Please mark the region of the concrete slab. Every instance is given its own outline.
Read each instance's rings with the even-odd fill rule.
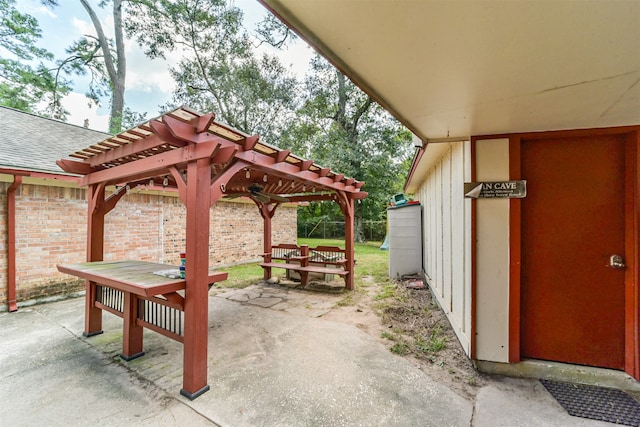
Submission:
[[[90,338],[83,337],[84,298],[79,298],[21,309],[16,313],[0,313],[0,403],[0,419],[3,425],[69,425],[252,426],[534,426],[538,425],[595,427],[609,424],[569,416],[536,380],[493,377],[480,391],[475,401],[465,399],[432,379],[406,359],[393,354],[378,341],[354,326],[313,317],[318,309],[328,310],[343,297],[289,290],[271,293],[254,289],[236,290],[209,299],[209,391],[192,402],[179,395],[182,382],[182,344],[145,330],[145,355],[130,362],[121,361],[122,319],[105,312],[103,318],[104,333]],[[275,294],[284,301],[268,308],[250,304],[254,299],[275,298]]]
[[[182,350],[180,344],[152,332],[145,333],[145,356],[127,363],[119,359],[121,319],[104,313],[104,334],[88,338],[81,337],[84,299],[77,299],[39,306],[0,317],[0,336],[5,348],[0,359],[3,367],[0,396],[3,402],[0,418],[21,424],[88,425],[100,420],[111,426],[145,422],[156,425],[199,425],[204,422],[226,426],[395,425],[452,426],[469,425],[473,405],[427,377],[409,362],[392,354],[375,340],[352,326],[238,303],[220,298],[210,298],[209,379],[211,390],[192,402],[178,395],[182,379]]]
[[[539,381],[530,379],[508,378],[501,378],[500,381],[485,387],[478,393],[473,421],[473,427],[537,427],[541,426],[554,427],[576,426],[585,427],[597,427],[612,426],[613,424],[571,416],[560,406]]]
[[[211,422],[180,401],[172,398],[148,380],[136,376],[70,331],[38,311],[41,305],[36,308],[22,309],[15,313],[0,314],[0,340],[3,344],[0,353],[0,418],[2,425],[29,426],[44,425],[53,426],[124,425],[169,426],[178,425],[180,420],[186,420],[193,426],[212,426]],[[50,304],[77,318],[78,300],[62,303]]]

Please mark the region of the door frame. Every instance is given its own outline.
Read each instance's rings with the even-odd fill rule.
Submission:
[[[625,143],[625,259],[627,267],[625,275],[625,372],[640,381],[640,292],[639,288],[640,249],[640,126],[625,127],[515,134],[507,135],[509,139],[509,172],[510,180],[524,179],[521,175],[521,141],[589,137],[603,135],[620,135]],[[518,363],[521,359],[520,339],[521,269],[521,219],[522,199],[510,199],[509,208],[509,254],[509,363]]]

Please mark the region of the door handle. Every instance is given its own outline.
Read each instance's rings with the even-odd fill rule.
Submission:
[[[609,266],[616,269],[623,269],[626,267],[624,259],[621,255],[611,255],[610,260],[610,262]]]

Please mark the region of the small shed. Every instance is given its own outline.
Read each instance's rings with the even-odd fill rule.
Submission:
[[[419,274],[423,271],[422,262],[422,206],[418,203],[412,203],[389,207],[387,211],[387,218],[389,226],[389,278],[399,278],[404,275]]]

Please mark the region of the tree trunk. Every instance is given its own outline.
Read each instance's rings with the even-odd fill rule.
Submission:
[[[126,60],[124,38],[122,23],[122,0],[114,0],[113,6],[114,30],[116,44],[117,68],[115,79],[112,79],[112,85],[113,89],[111,110],[110,127],[110,133],[115,134],[121,131],[124,107],[124,98],[126,74]]]
[[[122,121],[122,117],[124,109],[124,96],[126,76],[126,62],[124,40],[124,35],[122,25],[122,0],[114,0],[113,5],[114,33],[116,44],[116,58],[113,58],[109,44],[99,19],[87,0],[79,0],[89,15],[96,30],[99,44],[102,51],[106,68],[109,76],[112,92],[109,132],[115,134],[121,132]]]

